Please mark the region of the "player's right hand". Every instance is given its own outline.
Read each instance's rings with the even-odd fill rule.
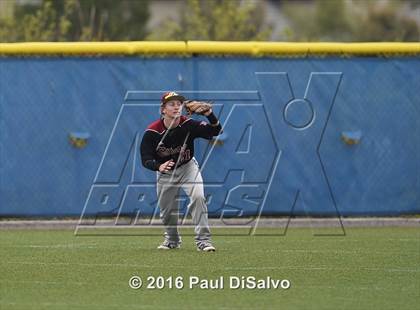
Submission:
[[[168,161],[167,161],[159,166],[159,170],[161,173],[165,173],[171,170],[172,170],[172,169],[175,164],[175,163],[172,159]]]

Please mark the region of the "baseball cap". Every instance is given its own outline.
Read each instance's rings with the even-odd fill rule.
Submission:
[[[166,92],[162,95],[161,102],[162,105],[169,101],[174,100],[178,100],[182,102],[185,101],[185,97],[173,91],[169,91],[171,92]]]

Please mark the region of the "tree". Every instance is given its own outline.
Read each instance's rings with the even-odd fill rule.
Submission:
[[[241,1],[237,0],[224,1],[220,0],[187,0],[180,14],[180,20],[178,23],[175,19],[168,20],[163,23],[146,38],[152,40],[224,40],[229,41],[252,40],[267,40],[271,33],[271,29],[264,26],[264,12],[261,5],[256,5],[252,2]]]
[[[133,1],[129,0],[64,0],[60,1],[48,0],[43,0],[41,7],[30,4],[16,6],[12,17],[0,21],[0,40],[4,42],[35,41],[93,41],[116,40],[142,40],[147,35],[146,24],[149,17],[148,0]]]
[[[283,8],[290,23],[290,28],[285,31],[287,40],[300,41],[419,41],[420,37],[420,33],[419,26],[416,21],[409,17],[404,15],[402,11],[405,4],[415,6],[415,2],[399,1],[380,2],[375,0],[367,1],[354,1],[350,2],[343,0],[317,0],[313,9],[308,9],[306,4],[289,1],[284,2]]]
[[[415,20],[414,20],[399,13],[399,8],[402,3],[396,2],[392,2],[387,5],[379,6],[369,3],[365,15],[359,18],[354,30],[354,36],[356,40],[361,41],[420,41],[420,30]]]
[[[129,0],[66,0],[66,2],[74,2],[75,9],[71,17],[72,25],[71,33],[73,37],[78,37],[82,40],[95,40],[99,41],[106,40],[116,41],[121,40],[142,40],[146,35],[146,24],[149,17],[148,4],[148,0],[139,0],[135,1]],[[58,1],[56,5],[59,6],[62,2]],[[57,10],[64,11],[62,6]]]
[[[338,40],[348,39],[351,34],[351,27],[349,18],[349,14],[346,9],[346,3],[341,0],[337,1],[316,1],[316,7],[315,20],[318,26],[318,37],[322,40]]]

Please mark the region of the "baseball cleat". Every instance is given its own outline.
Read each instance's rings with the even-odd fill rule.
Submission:
[[[157,249],[162,250],[168,250],[175,249],[179,249],[181,245],[180,243],[170,242],[166,240],[164,242],[157,247]]]
[[[216,250],[215,248],[211,243],[207,242],[202,242],[197,245],[197,249],[198,251],[211,252],[215,252]]]

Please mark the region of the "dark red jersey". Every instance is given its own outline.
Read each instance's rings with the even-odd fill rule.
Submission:
[[[172,159],[175,163],[179,160],[178,167],[191,160],[194,154],[194,139],[198,138],[202,138],[210,140],[213,136],[217,136],[221,131],[221,126],[213,112],[207,117],[210,123],[203,121],[197,121],[181,115],[179,126],[171,129],[166,128],[162,119],[157,120],[149,125],[144,133],[140,148],[141,157],[143,166],[151,170],[157,171],[162,163]],[[186,143],[186,147],[180,159],[179,157],[183,144]]]

